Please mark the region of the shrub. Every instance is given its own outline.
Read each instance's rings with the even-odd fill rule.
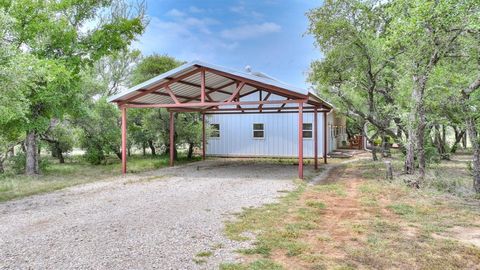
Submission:
[[[6,171],[7,173],[16,174],[22,174],[25,172],[26,162],[26,157],[25,153],[21,152],[14,156],[7,159],[7,162],[5,163]],[[40,159],[39,164],[39,168],[41,172],[46,170],[51,164],[49,160],[45,159]]]
[[[88,147],[85,152],[84,157],[86,161],[93,165],[98,165],[102,163],[105,159],[105,155],[103,151],[93,147]]]
[[[20,174],[25,172],[26,162],[26,157],[25,153],[19,153],[14,156],[9,158],[8,161],[9,168],[12,172],[16,174]]]

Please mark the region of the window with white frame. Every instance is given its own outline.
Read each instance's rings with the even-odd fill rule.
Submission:
[[[303,123],[303,131],[302,129],[303,138],[312,138],[313,136],[313,127],[312,123]]]
[[[262,123],[254,123],[253,126],[253,138],[259,139],[263,139],[265,134],[264,133],[264,124]]]
[[[213,138],[219,138],[220,136],[220,124],[211,124],[210,126],[211,130],[210,137]]]

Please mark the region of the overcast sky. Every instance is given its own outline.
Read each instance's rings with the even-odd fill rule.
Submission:
[[[261,71],[282,81],[300,87],[307,87],[305,80],[311,61],[320,57],[320,51],[314,47],[312,37],[305,35],[308,24],[305,14],[310,8],[321,6],[321,1],[297,0],[230,1],[210,0],[197,1],[193,0],[147,0],[150,22],[145,33],[135,45],[145,56],[153,53],[166,54],[184,61],[199,60],[236,69],[244,70],[245,65],[250,65],[253,71]]]

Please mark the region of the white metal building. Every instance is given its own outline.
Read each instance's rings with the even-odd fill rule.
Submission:
[[[263,113],[259,114],[212,114],[207,117],[209,123],[212,130],[218,129],[218,132],[212,131],[206,147],[207,155],[212,156],[235,157],[297,157],[298,151],[298,114],[292,113]],[[308,158],[313,158],[314,152],[313,131],[313,113],[303,115],[303,138],[304,156]],[[328,146],[327,153],[337,149],[337,140],[333,130],[334,122],[333,113],[329,113],[327,119],[327,131],[328,137],[327,142]],[[323,113],[318,113],[318,131],[319,141],[323,141],[324,132],[323,131]],[[323,157],[323,144],[318,144],[318,154]]]

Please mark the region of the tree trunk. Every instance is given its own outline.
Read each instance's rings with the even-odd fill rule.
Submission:
[[[373,145],[372,144],[372,149],[371,154],[372,152],[372,157],[373,161],[378,161],[377,150],[377,146]]]
[[[3,173],[4,173],[4,164],[5,158],[0,158],[0,174]]]
[[[59,160],[60,165],[61,164],[64,164],[65,162],[65,161],[61,148],[57,145],[55,146],[56,152],[56,156]]]
[[[386,179],[389,180],[393,180],[393,167],[391,163],[391,161],[387,161],[385,162],[386,168]]]
[[[451,155],[452,154],[456,153],[458,146],[458,145],[465,137],[465,130],[459,130],[456,128],[454,128],[455,134],[455,141],[450,150]]]
[[[390,141],[389,143],[387,136],[384,134],[382,134],[382,144],[381,149],[382,153],[382,157],[391,157]]]
[[[424,180],[426,166],[425,151],[425,138],[426,118],[424,104],[424,91],[427,79],[427,75],[414,75],[413,79],[414,83],[412,94],[413,107],[409,116],[410,125],[409,130],[409,138],[407,150],[407,158],[405,162],[405,172],[411,175],[414,171],[414,164],[415,148],[419,166],[419,177],[413,185],[420,186],[420,183]]]
[[[188,159],[192,159],[193,155],[194,145],[194,143],[189,143],[189,145],[187,157]]]
[[[462,145],[465,150],[467,147],[467,134],[468,133],[464,132],[464,136],[462,138]]]
[[[443,125],[441,130],[439,125],[436,125],[434,126],[435,130],[434,143],[441,158],[441,159],[445,160],[449,160],[449,157],[446,150],[446,144],[445,129]]]
[[[152,140],[149,140],[148,143],[149,147],[151,151],[151,153],[154,157],[156,154],[156,150]]]
[[[408,138],[406,148],[406,155],[404,167],[404,173],[409,174],[413,174],[415,171],[415,152],[414,154],[415,146],[415,139],[413,127],[409,127],[408,130]]]
[[[442,124],[442,139],[444,146],[446,146],[447,141],[446,136],[446,126]],[[445,148],[445,152],[446,152],[446,148]]]
[[[31,131],[27,133],[25,144],[26,148],[26,161],[25,174],[28,175],[35,175],[39,174],[38,161],[38,156],[39,158],[38,152],[37,135],[35,131]]]
[[[418,114],[419,118],[417,130],[417,140],[416,138],[417,144],[417,150],[419,169],[419,181],[422,182],[425,176],[426,165],[425,150],[425,134],[426,120],[425,111],[423,107],[423,101],[419,102],[421,103],[420,107],[418,110]]]
[[[145,156],[146,154],[146,145],[144,141],[142,144],[142,155]]]
[[[470,139],[472,145],[473,155],[472,167],[473,179],[473,186],[476,192],[476,193],[480,193],[480,140],[478,132],[474,118],[470,116],[467,120],[467,123],[468,135]]]

